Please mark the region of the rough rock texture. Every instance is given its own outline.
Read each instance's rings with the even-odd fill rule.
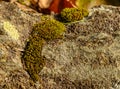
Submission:
[[[43,87],[45,87],[45,89],[120,89],[120,8],[109,6],[97,6],[90,10],[90,14],[86,21],[82,22],[78,22],[67,25],[68,30],[67,31],[63,40],[60,40],[55,43],[54,42],[50,42],[44,46],[44,48],[42,52],[43,56],[45,56],[47,60],[46,66],[43,69],[40,74],[42,79],[43,79]]]
[[[27,73],[23,68],[23,66],[21,62],[21,55],[27,40],[30,32],[32,29],[33,24],[40,21],[40,18],[41,14],[35,13],[24,12],[18,8],[17,7],[16,5],[5,2],[0,2],[0,89],[35,89],[35,86],[31,84],[31,79],[30,81],[29,76]]]
[[[120,32],[120,8],[112,6],[99,6],[95,7],[90,10],[90,15],[83,21],[72,23],[66,25],[67,30],[65,34],[65,38],[48,42],[44,46],[42,51],[42,55],[44,56],[46,63],[43,69],[39,74],[41,78],[41,83],[33,83],[29,76],[25,70],[21,62],[21,55],[24,50],[25,45],[28,39],[29,33],[31,32],[33,24],[40,21],[40,14],[28,12],[24,12],[18,9],[16,5],[3,2],[0,2],[0,89],[120,89]]]

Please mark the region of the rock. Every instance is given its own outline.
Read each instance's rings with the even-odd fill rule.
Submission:
[[[41,20],[41,14],[29,12],[25,12],[18,8],[17,5],[5,2],[0,2],[0,89],[120,89],[120,32],[120,7],[110,6],[105,5],[97,6],[91,9],[90,8],[90,13],[88,17],[81,21],[70,23],[66,25],[67,30],[63,39],[58,39],[51,41],[45,43],[42,51],[42,55],[45,59],[46,63],[39,75],[42,81],[34,83],[31,79],[29,75],[25,70],[24,66],[21,61],[22,61],[22,54],[29,37],[32,30],[33,25]]]
[[[119,89],[120,87],[120,44],[120,14],[120,8],[112,6],[108,6],[102,5],[101,6],[97,6],[91,9],[90,10],[90,14],[84,22],[81,21],[67,25],[67,31],[63,40],[60,40],[55,43],[54,42],[50,42],[43,47],[42,55],[46,58],[46,65],[40,73],[40,75],[43,80],[43,86],[47,89]]]
[[[28,39],[29,34],[32,29],[32,27],[35,23],[40,21],[40,18],[41,14],[39,14],[35,13],[31,14],[27,12],[25,12],[18,8],[17,5],[6,2],[0,2],[0,89],[35,89],[35,85],[33,84],[32,83],[28,74],[24,69],[23,66],[22,62],[21,55],[24,50],[24,47]]]

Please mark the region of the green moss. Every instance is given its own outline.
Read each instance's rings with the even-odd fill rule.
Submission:
[[[66,8],[62,10],[60,14],[61,18],[62,18],[63,22],[72,22],[81,20],[86,16],[89,14],[87,10],[86,9],[74,8]]]
[[[42,69],[44,67],[45,61],[42,57],[41,52],[42,52],[42,48],[44,44],[45,41],[53,40],[54,39],[63,37],[63,33],[65,32],[65,26],[61,23],[53,19],[47,19],[49,20],[44,20],[37,24],[35,24],[31,33],[31,35],[29,39],[29,42],[27,43],[22,59],[23,57],[23,61],[26,67],[26,71],[28,72],[30,76],[33,80],[33,81],[37,81],[39,80],[39,76],[38,74]]]
[[[34,26],[34,30],[35,30],[32,34],[32,35],[36,34],[36,31],[38,33],[40,37],[46,40],[52,40],[53,39],[60,38],[64,35],[63,34],[65,31],[66,30],[64,25],[61,23],[53,19],[49,19],[51,20],[42,21]]]
[[[38,73],[40,72],[43,67],[45,62],[42,57],[41,54],[41,52],[43,44],[43,40],[36,36],[37,37],[30,37],[30,39],[26,46],[23,56],[25,67],[26,65],[26,70],[29,74],[31,78],[35,81],[38,81],[39,79]]]

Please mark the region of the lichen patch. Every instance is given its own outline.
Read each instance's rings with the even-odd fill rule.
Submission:
[[[5,21],[3,23],[3,27],[6,32],[12,39],[17,40],[19,39],[19,35],[17,30],[16,30],[15,26],[10,23],[11,22]]]

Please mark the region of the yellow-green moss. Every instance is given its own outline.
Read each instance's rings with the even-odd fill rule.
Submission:
[[[44,67],[45,61],[42,57],[41,53],[43,45],[44,45],[44,41],[48,41],[54,39],[63,37],[63,33],[65,32],[65,26],[61,23],[53,19],[47,19],[49,20],[44,20],[39,23],[34,25],[33,29],[30,36],[29,41],[27,44],[22,58],[23,58],[24,63],[26,67],[26,71],[28,72],[30,76],[33,80],[33,81],[37,81],[39,80],[39,76],[38,74],[42,69]]]
[[[45,62],[44,61],[42,58],[41,53],[42,48],[43,44],[43,40],[36,36],[37,37],[30,37],[30,39],[26,46],[23,56],[25,67],[26,65],[26,70],[29,74],[30,76],[33,80],[34,81],[38,81],[39,79],[38,73],[40,72],[43,67]]]
[[[66,8],[62,10],[60,14],[61,18],[63,21],[64,22],[71,22],[78,21],[83,19],[83,17],[87,16],[89,14],[87,10],[86,9],[74,8]]]
[[[38,33],[40,37],[46,40],[50,40],[58,38],[60,38],[64,35],[63,34],[65,31],[66,30],[64,25],[60,22],[53,19],[48,19],[50,20],[42,21],[34,26],[34,30],[35,30],[32,34],[32,35],[36,33]]]

